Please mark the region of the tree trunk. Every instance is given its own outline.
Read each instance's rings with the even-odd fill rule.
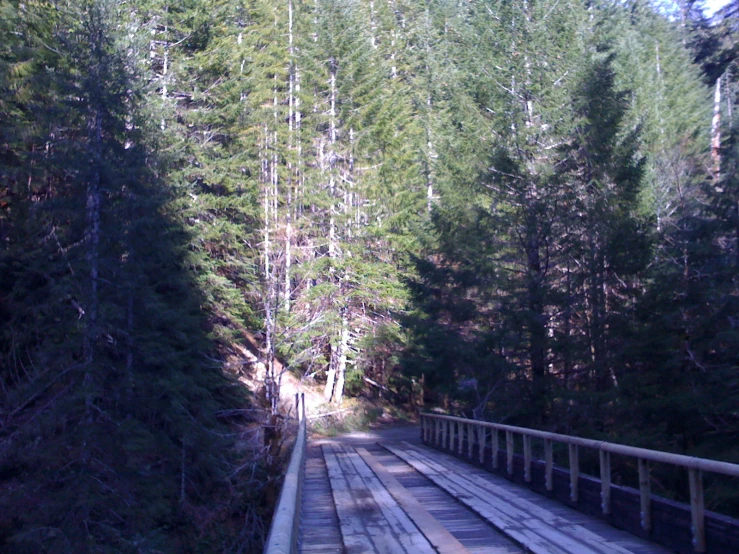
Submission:
[[[721,144],[721,113],[720,109],[721,99],[721,76],[716,81],[715,87],[713,113],[711,136],[711,152],[713,164],[713,174],[714,182],[720,181],[721,158],[720,152]]]
[[[330,402],[332,400],[334,391],[334,387],[336,379],[336,369],[334,364],[334,360],[336,359],[334,347],[330,347],[331,349],[331,353],[329,359],[329,368],[327,372],[327,380],[324,389],[323,395],[326,402]]]
[[[95,357],[94,351],[98,333],[99,293],[99,259],[101,200],[101,193],[102,133],[102,119],[101,110],[96,107],[91,115],[88,125],[92,169],[87,188],[87,219],[86,240],[88,244],[87,258],[89,263],[89,296],[87,310],[87,322],[83,346],[85,365],[84,387],[86,391],[86,418],[89,423],[92,419],[94,391],[94,385],[93,364]]]
[[[546,379],[547,369],[546,364],[547,340],[546,317],[544,310],[543,287],[543,270],[541,264],[539,239],[536,231],[537,225],[530,225],[527,249],[528,263],[527,303],[528,313],[529,342],[528,346],[531,376],[532,407],[534,417],[540,422],[545,421],[546,409]]]
[[[330,206],[329,221],[328,254],[331,262],[329,278],[332,283],[336,281],[335,267],[340,255],[337,243],[336,220],[336,209],[334,204],[337,196],[336,185],[336,162],[337,158],[336,147],[337,136],[336,107],[337,98],[336,79],[337,67],[335,58],[329,59],[330,82],[329,141],[328,154],[329,184]],[[326,385],[324,391],[324,397],[327,402],[335,398],[335,390],[337,371],[341,354],[341,338],[339,338],[338,346],[331,346]],[[331,305],[336,306],[335,299],[331,299]],[[342,283],[338,283],[339,289]]]
[[[292,220],[294,177],[294,167],[292,159],[288,158],[287,204],[285,208],[285,236],[284,241],[285,249],[283,305],[284,311],[289,313],[291,306],[291,298],[292,294],[291,285],[292,241]],[[293,5],[292,0],[288,0],[288,48],[289,60],[288,77],[289,81],[288,114],[288,155],[291,156],[294,148],[295,136],[295,70],[293,40]]]
[[[334,395],[334,400],[337,405],[341,405],[343,398],[347,360],[347,354],[349,339],[349,324],[347,314],[349,309],[342,309],[341,322],[340,341],[337,354],[337,358],[336,370],[337,376]]]

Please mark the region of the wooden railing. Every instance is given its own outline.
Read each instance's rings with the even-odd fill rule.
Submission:
[[[638,466],[641,528],[648,534],[652,527],[650,479],[650,462],[657,462],[684,468],[688,473],[690,502],[692,542],[695,553],[706,553],[705,507],[702,472],[711,472],[739,478],[739,465],[735,464],[646,449],[536,430],[437,414],[421,413],[422,439],[427,443],[456,450],[459,455],[463,455],[464,442],[462,438],[466,431],[467,457],[472,459],[475,443],[478,448],[479,463],[483,464],[487,441],[489,436],[493,468],[498,470],[499,432],[505,433],[506,472],[512,476],[514,471],[514,436],[521,435],[523,445],[524,480],[530,484],[532,478],[532,439],[541,439],[544,443],[544,457],[545,487],[548,492],[553,492],[553,475],[554,468],[553,443],[568,444],[569,464],[570,498],[574,504],[578,502],[580,475],[579,448],[595,449],[599,455],[602,515],[607,516],[611,514],[611,453],[636,459]]]
[[[296,394],[296,409],[299,421],[298,433],[272,522],[265,549],[265,554],[297,554],[302,493],[305,469],[306,447],[306,423],[304,394]]]

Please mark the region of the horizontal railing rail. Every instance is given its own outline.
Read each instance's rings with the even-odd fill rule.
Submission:
[[[302,491],[305,471],[306,445],[306,423],[304,394],[296,395],[296,408],[299,420],[299,424],[297,436],[275,512],[273,518],[265,549],[265,554],[295,554],[298,550],[298,544]]]
[[[604,515],[611,515],[611,468],[610,455],[615,454],[635,458],[638,464],[641,528],[648,533],[652,526],[651,517],[650,462],[657,462],[680,467],[688,471],[693,544],[696,553],[706,552],[705,524],[705,507],[702,472],[710,472],[739,478],[739,464],[735,464],[652,450],[496,423],[480,421],[438,414],[421,413],[422,435],[425,442],[454,446],[455,433],[459,433],[458,454],[463,454],[462,432],[467,431],[468,455],[471,459],[476,436],[479,449],[480,464],[482,463],[487,441],[486,429],[490,429],[490,444],[493,454],[493,468],[498,470],[499,432],[505,433],[506,449],[506,470],[509,475],[513,475],[514,447],[514,435],[521,435],[523,443],[524,481],[531,483],[532,450],[531,439],[535,438],[544,440],[545,486],[547,491],[553,492],[553,443],[567,444],[569,457],[570,499],[574,502],[578,502],[578,486],[580,473],[579,448],[590,448],[599,452],[599,460],[601,491],[601,508]]]

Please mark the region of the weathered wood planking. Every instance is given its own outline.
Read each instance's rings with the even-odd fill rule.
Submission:
[[[379,432],[365,433],[354,433],[327,441],[364,447],[374,455],[401,483],[445,527],[467,547],[472,554],[522,554],[524,550],[495,530],[484,520],[412,468],[406,463],[377,444],[377,440],[407,440],[419,442],[417,438],[417,427],[400,428],[392,427]],[[312,554],[344,552],[341,532],[323,455],[319,444],[309,442],[307,454],[305,479],[301,519],[301,531],[299,551]]]
[[[302,498],[299,546],[299,552],[314,554],[338,554],[344,552],[338,517],[333,500],[327,471],[320,446],[309,444],[307,451],[305,473]]]
[[[420,502],[411,495],[365,448],[357,447],[356,451],[406,513],[413,521],[426,538],[439,554],[469,554],[467,549],[422,506]]]
[[[372,552],[395,554],[432,554],[435,550],[398,504],[385,489],[372,471],[352,448],[339,445],[323,445],[323,450],[344,543],[347,554],[356,554]]]
[[[585,554],[667,553],[664,549],[636,539],[616,530],[604,530],[602,524],[589,520],[576,512],[551,503],[523,488],[512,486],[501,479],[456,460],[449,456],[405,443],[384,446],[471,508],[526,548],[537,554],[566,554],[575,552]],[[541,508],[541,504],[547,504],[547,509]]]
[[[473,554],[523,554],[523,549],[494,528],[477,514],[415,470],[404,461],[383,448],[374,445],[371,449],[375,457],[427,511]]]

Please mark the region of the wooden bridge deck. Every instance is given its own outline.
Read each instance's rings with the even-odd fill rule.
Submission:
[[[509,554],[527,552],[546,554],[652,554],[664,554],[668,551],[534,493],[509,481],[422,445],[417,426],[364,433],[355,433],[331,440],[311,441],[308,451],[302,501],[299,545],[301,552],[312,553],[344,552],[354,554],[368,552],[420,554],[426,552],[492,554]]]

